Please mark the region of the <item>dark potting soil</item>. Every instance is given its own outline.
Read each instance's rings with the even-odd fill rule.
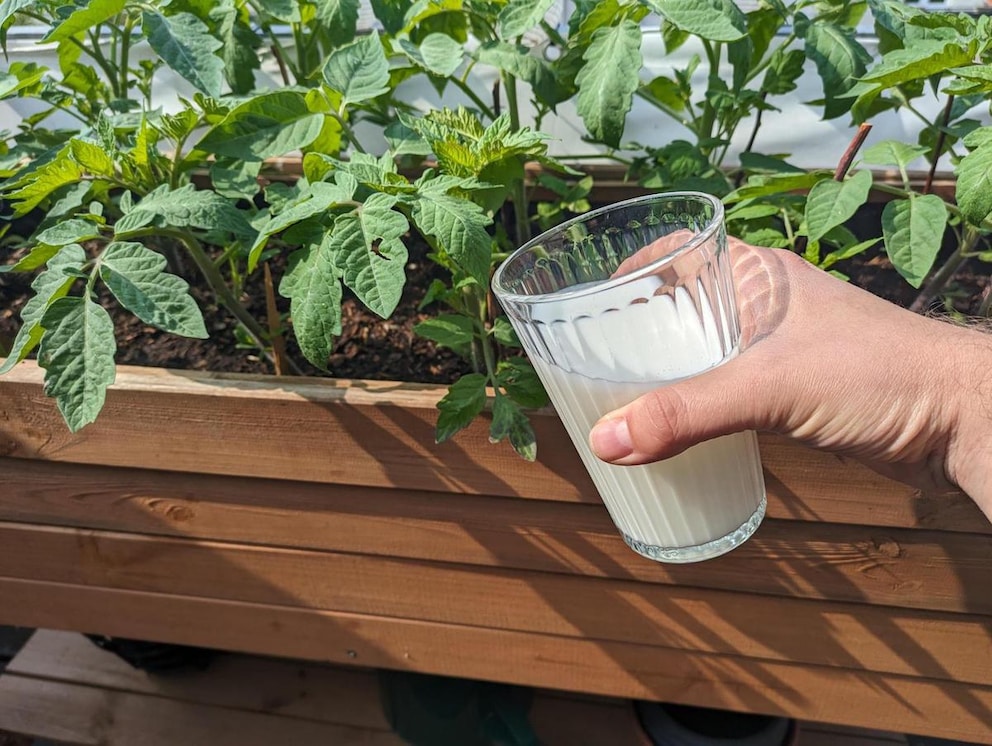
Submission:
[[[419,336],[412,329],[418,322],[431,317],[439,310],[435,305],[419,311],[418,306],[433,279],[444,279],[444,272],[426,257],[426,248],[421,242],[411,242],[406,285],[400,305],[390,319],[380,319],[347,293],[342,308],[342,334],[335,345],[327,368],[334,377],[379,380],[403,380],[422,383],[448,383],[470,370],[465,360]],[[186,339],[151,328],[129,313],[120,312],[114,299],[105,293],[100,299],[115,318],[118,363],[156,367],[250,373],[273,373],[273,366],[251,345],[238,344],[235,321],[225,309],[217,306],[210,291],[193,286],[192,293],[203,311],[210,340]],[[905,307],[912,303],[918,293],[895,272],[887,258],[876,251],[834,266],[862,288]],[[8,349],[20,324],[19,311],[30,294],[31,274],[0,273],[0,351]],[[975,314],[988,281],[986,266],[971,260],[948,288],[954,311],[967,315]],[[265,324],[266,297],[261,269],[250,280],[241,299],[255,318]],[[327,375],[306,363],[291,333],[286,336],[287,353],[306,374]],[[289,313],[288,301],[277,295],[278,308],[284,319]],[[274,259],[272,268],[277,288],[282,266]],[[179,272],[192,281],[197,276],[191,268],[181,267]]]

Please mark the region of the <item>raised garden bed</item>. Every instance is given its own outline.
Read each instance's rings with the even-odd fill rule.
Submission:
[[[762,438],[771,516],[751,541],[723,558],[697,565],[668,566],[641,559],[623,546],[555,416],[538,416],[539,460],[525,465],[507,446],[490,446],[484,421],[442,447],[433,444],[434,405],[444,390],[434,386],[122,369],[99,421],[70,436],[41,387],[41,370],[26,362],[0,381],[0,543],[0,623],[67,629],[360,665],[432,672],[599,694],[680,702],[992,743],[987,724],[992,716],[992,604],[986,591],[992,564],[992,528],[965,495],[923,495],[837,457],[808,451],[776,438]]]

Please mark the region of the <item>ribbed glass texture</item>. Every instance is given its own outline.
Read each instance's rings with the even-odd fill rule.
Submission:
[[[758,527],[765,510],[765,491],[755,435],[749,432],[714,439],[658,464],[629,467],[608,465],[595,457],[588,446],[588,433],[599,417],[654,389],[703,372],[732,358],[738,351],[739,324],[720,201],[698,193],[672,193],[636,199],[587,214],[538,237],[509,257],[494,275],[493,288],[539,374],[571,438],[625,541],[637,552],[659,561],[690,562],[717,556],[740,544]]]

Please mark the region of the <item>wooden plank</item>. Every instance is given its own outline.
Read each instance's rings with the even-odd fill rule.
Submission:
[[[689,587],[446,564],[219,544],[0,524],[0,576],[326,610],[653,645],[713,653],[992,684],[992,621],[989,617],[941,614],[857,603],[821,602],[738,592],[723,592]],[[0,605],[0,624],[17,621]]]
[[[0,472],[6,476],[0,488],[0,520],[199,538],[243,543],[328,550],[666,582],[677,580],[704,586],[712,583],[698,577],[722,565],[709,563],[691,568],[674,568],[642,559],[624,546],[603,507],[424,492],[114,469],[0,459]],[[732,554],[734,566],[748,558],[788,564],[780,555],[785,548],[795,560],[804,555],[803,542],[819,542],[824,557],[809,556],[804,562],[812,563],[840,555],[856,587],[871,581],[870,563],[899,564],[905,536],[913,542],[924,538],[953,546],[959,539],[933,534],[881,533],[864,528],[795,526],[768,519],[754,540]],[[889,577],[880,577],[883,586],[891,585]],[[975,543],[974,536],[959,541]]]
[[[126,692],[215,707],[224,707],[352,726],[375,731],[391,731],[383,713],[376,674],[365,669],[326,666],[318,663],[242,655],[218,656],[207,670],[155,677],[139,672],[118,657],[103,652],[76,633],[42,630],[20,653],[6,675]],[[544,746],[649,746],[628,700],[569,696],[547,691],[536,692],[530,711],[530,720]]]
[[[586,574],[635,577],[639,567],[652,567],[623,547],[603,507],[405,490],[137,470],[0,458],[0,520],[72,526],[306,548],[541,569],[558,572],[564,564]],[[992,523],[977,515],[974,526],[992,529]]]
[[[41,371],[28,360],[0,379],[0,456],[265,478],[291,477],[303,481],[520,497],[599,504],[599,499],[557,417],[549,414],[533,417],[540,445],[538,462],[527,465],[508,446],[488,444],[488,426],[483,419],[441,446],[433,442],[434,407],[444,388],[403,384],[225,375],[122,367],[99,420],[74,436],[69,434],[51,400],[43,396]],[[775,437],[761,437],[772,516],[871,525],[914,526],[971,531],[992,531],[967,497],[923,494],[835,456],[810,451]],[[300,423],[306,423],[306,437],[301,437]]]
[[[0,726],[31,735],[86,746],[240,746],[269,746],[286,743],[307,746],[403,746],[404,742],[394,734],[248,711],[213,707],[120,691],[102,689],[75,684],[7,675],[0,678]]]
[[[992,745],[992,687],[840,669],[692,653],[649,646],[274,606],[0,579],[3,613],[13,621],[51,628],[67,628],[292,657],[419,671],[621,697],[649,699],[790,716],[845,725],[925,734]]]
[[[8,667],[5,674],[127,692],[210,706],[237,709],[354,727],[365,730],[390,732],[390,727],[381,709],[377,677],[373,672],[353,667],[347,669],[311,663],[240,655],[219,656],[213,660],[207,672],[174,672],[167,675],[149,675],[132,667],[119,657],[105,652],[77,633],[39,630]]]
[[[575,610],[557,634],[579,625],[583,634],[597,614],[595,599],[583,613],[583,604],[606,593],[658,596],[677,591],[670,585],[733,591],[736,598],[754,594],[982,615],[992,614],[992,598],[987,592],[987,580],[992,574],[992,544],[983,536],[891,530],[881,537],[859,528],[812,524],[802,526],[771,521],[759,535],[729,555],[703,563],[675,566],[632,557],[630,575],[643,582],[587,577],[562,563],[551,573],[352,554],[0,522],[0,575],[84,584],[103,585],[273,603],[289,602],[321,608],[343,609],[342,604],[363,605],[354,611],[416,617],[424,607],[439,603],[437,613],[446,613],[449,600],[462,622],[486,624],[488,619],[513,618],[513,610],[496,611],[502,603],[527,608],[522,618],[543,608],[559,618],[563,607]],[[489,597],[476,604],[478,595]]]

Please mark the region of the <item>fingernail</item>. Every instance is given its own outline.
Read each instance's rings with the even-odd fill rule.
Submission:
[[[633,450],[633,446],[626,418],[621,418],[601,421],[593,428],[590,434],[590,444],[597,457],[608,462],[620,459],[631,454]]]

